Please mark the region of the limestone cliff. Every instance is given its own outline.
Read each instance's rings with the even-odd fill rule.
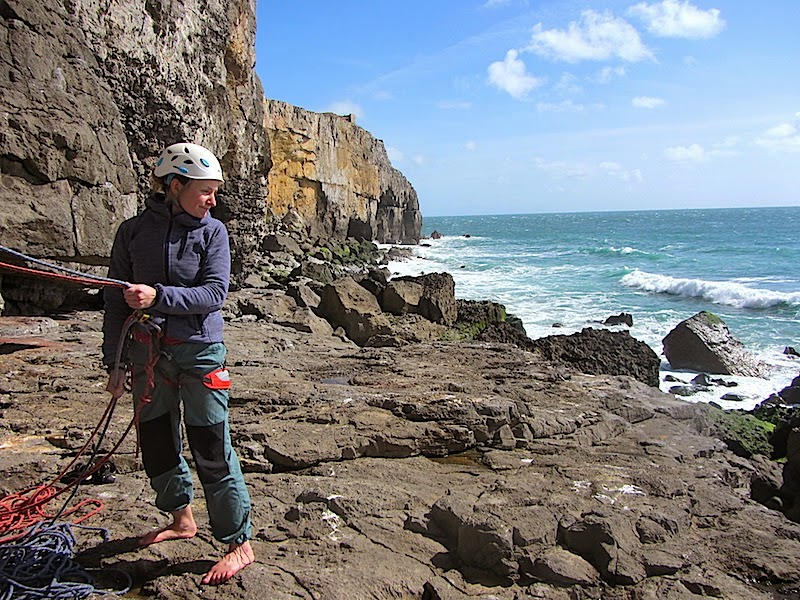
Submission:
[[[148,175],[162,146],[182,138],[206,145],[219,156],[227,179],[215,215],[226,222],[231,233],[235,279],[240,281],[257,266],[264,236],[270,231],[271,220],[292,208],[302,216],[309,232],[320,237],[353,235],[384,241],[415,242],[419,237],[420,219],[416,194],[402,175],[391,167],[381,142],[343,117],[316,114],[267,100],[255,71],[255,0],[109,0],[0,0],[0,87],[0,244],[35,256],[87,265],[105,265],[117,225],[135,212],[149,191]],[[29,290],[28,283],[6,275],[0,292],[21,302]],[[302,156],[303,177],[292,182],[292,156]],[[51,298],[42,308],[58,308],[59,298]],[[280,158],[272,158],[270,140],[275,140]]]
[[[421,220],[416,192],[401,173],[392,167],[382,142],[354,123],[354,119],[329,113],[315,113],[275,100],[266,100],[266,121],[270,139],[273,165],[269,175],[270,206],[280,218],[293,209],[308,225],[312,236],[340,238],[355,237],[391,243],[418,243],[420,234]]]

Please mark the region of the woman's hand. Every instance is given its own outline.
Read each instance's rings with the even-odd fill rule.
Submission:
[[[137,309],[143,309],[150,308],[155,302],[157,293],[155,288],[144,284],[133,284],[123,290],[124,299],[130,308]]]
[[[105,390],[112,394],[112,399],[118,399],[125,393],[125,388],[126,370],[114,368],[109,372],[109,380]]]

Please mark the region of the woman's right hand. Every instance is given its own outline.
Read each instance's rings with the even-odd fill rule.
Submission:
[[[141,284],[132,284],[123,290],[123,297],[130,308],[135,309],[146,309],[152,307],[156,300],[157,290],[149,285]]]
[[[109,372],[109,379],[105,390],[112,394],[112,399],[119,399],[125,392],[125,388],[126,370],[114,368]]]

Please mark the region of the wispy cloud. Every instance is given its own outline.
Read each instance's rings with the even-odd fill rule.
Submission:
[[[625,169],[618,163],[608,161],[610,162],[601,162],[599,166],[600,170],[608,176],[625,182],[636,183],[640,183],[644,180],[640,169]]]
[[[540,112],[584,112],[587,108],[582,104],[575,103],[570,99],[568,99],[557,103],[545,102],[537,102],[537,110]]]
[[[669,147],[664,151],[664,155],[667,159],[678,162],[703,162],[709,159],[703,147],[697,144],[692,144],[688,146],[677,146]]]
[[[626,70],[624,66],[612,67],[608,66],[601,69],[595,77],[594,80],[599,83],[604,84],[610,83],[614,77],[621,77],[626,75]]]
[[[788,123],[784,123],[768,129],[760,136],[756,140],[756,144],[765,148],[776,151],[787,152],[800,151],[800,129],[796,124]],[[798,120],[800,120],[800,113],[797,113]]]
[[[565,161],[549,161],[538,157],[533,160],[535,167],[558,179],[573,179],[584,180],[589,174],[589,170],[585,164],[579,163],[572,163]]]
[[[564,72],[561,76],[558,82],[554,85],[554,89],[562,94],[573,96],[581,93],[582,89],[578,82],[578,78],[570,73]]]
[[[654,109],[665,104],[665,100],[660,98],[645,96],[637,96],[632,99],[632,106],[636,108]]]
[[[541,80],[529,74],[524,62],[519,59],[517,50],[512,49],[507,52],[503,61],[498,61],[489,65],[488,69],[489,83],[499,89],[508,93],[513,97],[519,99],[523,98],[531,91],[542,84]]]
[[[583,180],[601,177],[609,177],[630,183],[642,183],[643,175],[639,169],[627,169],[615,161],[602,161],[598,163],[589,161],[578,161],[574,162],[564,161],[549,161],[537,156],[533,161],[535,167],[558,180]]]
[[[631,7],[628,13],[642,19],[648,31],[659,37],[704,38],[711,38],[720,33],[725,27],[725,22],[720,15],[720,10],[716,9],[703,10],[693,5],[687,0],[664,0],[659,3],[650,4],[642,2]]]
[[[341,115],[353,115],[358,119],[362,119],[365,113],[362,107],[358,104],[352,101],[346,100],[333,102],[324,112],[330,112]]]
[[[455,101],[443,100],[438,102],[437,103],[437,108],[444,110],[468,110],[472,108],[472,103],[468,101]]]
[[[545,30],[540,22],[534,26],[531,44],[526,49],[549,58],[573,63],[585,60],[605,60],[616,58],[629,62],[636,62],[655,57],[643,43],[636,29],[625,20],[607,12],[600,13],[589,9],[582,12],[580,21],[572,21],[565,30],[553,29]]]
[[[390,146],[386,146],[387,154],[390,160],[394,164],[398,164],[403,162],[405,158],[404,154],[398,149],[394,147]]]

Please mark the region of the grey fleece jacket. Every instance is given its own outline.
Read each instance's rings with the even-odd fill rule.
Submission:
[[[228,233],[223,223],[207,214],[202,220],[183,212],[173,217],[162,193],[147,199],[145,211],[119,225],[112,250],[108,277],[130,282],[150,285],[157,290],[156,303],[146,311],[162,329],[165,336],[173,341],[212,343],[223,342],[223,319],[220,311],[228,291],[231,262]],[[106,287],[104,291],[105,313],[103,327],[103,361],[106,366],[113,366],[123,324],[132,311],[125,302],[120,288]]]

